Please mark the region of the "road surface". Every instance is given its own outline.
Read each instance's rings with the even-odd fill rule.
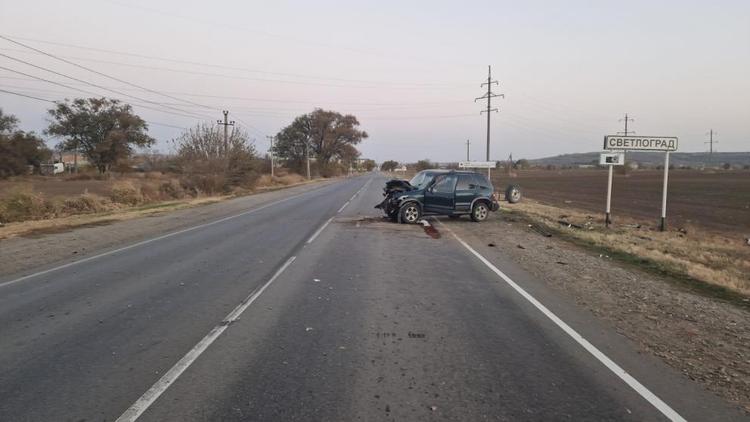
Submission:
[[[93,256],[72,265],[64,262],[18,274],[0,274],[0,421],[179,421],[202,420],[210,421],[491,420],[735,420],[745,417],[652,358],[636,353],[630,343],[553,294],[510,262],[490,263],[451,235],[449,223],[435,223],[441,237],[430,236],[419,226],[397,225],[382,221],[373,207],[380,199],[384,177],[373,174],[318,187],[226,217]]]

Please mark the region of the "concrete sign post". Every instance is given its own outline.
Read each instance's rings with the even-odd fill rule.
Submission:
[[[626,136],[608,135],[604,137],[604,149],[610,151],[614,150],[619,151],[635,150],[648,151],[665,151],[664,177],[663,181],[662,206],[660,225],[660,231],[666,231],[666,208],[668,181],[669,157],[669,153],[678,149],[678,137],[650,136]],[[618,154],[602,153],[600,160],[600,164],[609,164],[609,181],[606,216],[606,225],[610,225],[610,193],[612,181],[612,164],[604,161],[606,156],[610,156],[609,159],[613,160],[612,156]]]
[[[607,195],[605,217],[605,226],[608,227],[611,222],[610,212],[611,204],[611,196],[613,176],[613,166],[618,165],[624,165],[624,153],[617,152],[619,153],[601,153],[600,158],[600,165],[608,165],[608,176]]]

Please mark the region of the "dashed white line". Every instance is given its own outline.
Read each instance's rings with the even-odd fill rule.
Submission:
[[[117,419],[117,422],[131,422],[137,420],[179,377],[229,326],[233,322],[237,320],[240,316],[289,266],[297,258],[293,255],[282,265],[266,283],[247,297],[231,312],[187,353]]]
[[[334,218],[335,217],[331,217],[310,237],[306,243],[307,244],[308,244],[312,243],[325,228],[331,223]]]
[[[588,341],[576,331],[552,312],[540,302],[516,283],[488,260],[469,245],[454,232],[438,221],[440,225],[451,233],[454,238],[525,299],[529,302],[605,366],[671,421],[685,421],[685,419],[668,405]]]

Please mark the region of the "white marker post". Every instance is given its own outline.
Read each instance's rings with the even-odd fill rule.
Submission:
[[[665,152],[664,174],[663,185],[662,206],[660,227],[660,231],[666,231],[666,212],[667,198],[668,180],[669,158],[669,151]]]
[[[611,223],[610,211],[611,205],[611,195],[613,180],[613,167],[616,165],[624,165],[624,153],[601,153],[600,158],[600,165],[606,165],[609,167],[608,172],[608,181],[606,205],[605,218],[605,226],[608,227]]]
[[[611,196],[613,177],[613,165],[609,165],[608,174],[608,179],[607,196],[606,200],[605,223],[605,227],[609,227],[611,220],[610,216],[611,202]]]

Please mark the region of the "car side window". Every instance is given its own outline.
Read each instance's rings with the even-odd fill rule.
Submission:
[[[482,175],[478,174],[474,174],[473,176],[474,180],[474,185],[475,183],[477,188],[487,188],[489,187],[489,183],[486,178]]]
[[[437,180],[434,186],[434,192],[441,193],[453,193],[456,183],[456,179],[457,179],[455,175],[446,175]]]
[[[458,181],[457,183],[456,190],[470,190],[476,188],[476,183],[471,175],[459,175]]]

